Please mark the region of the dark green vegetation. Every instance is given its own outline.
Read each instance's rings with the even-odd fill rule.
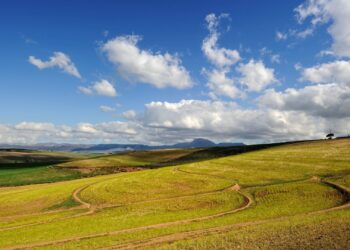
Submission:
[[[13,186],[26,185],[40,183],[45,183],[61,181],[74,179],[81,178],[82,174],[78,171],[59,169],[55,167],[51,166],[38,166],[34,164],[31,164],[24,167],[17,168],[13,167],[8,168],[0,166],[0,186]]]
[[[0,186],[12,186],[25,185],[39,183],[44,183],[61,181],[75,179],[81,177],[81,173],[77,171],[59,169],[54,165],[64,162],[78,160],[86,157],[86,156],[77,154],[53,152],[47,152],[27,150],[7,149],[0,149]]]

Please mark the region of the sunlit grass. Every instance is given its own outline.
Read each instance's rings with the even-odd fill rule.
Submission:
[[[296,230],[290,231],[290,224],[310,233],[310,238],[325,234],[327,239],[324,244],[328,244],[330,237],[339,237],[342,245],[345,239],[339,236],[339,231],[320,228],[317,223],[323,224],[331,229],[336,227],[336,214],[347,223],[350,217],[348,210],[312,214],[312,212],[339,206],[345,202],[345,198],[339,190],[311,177],[318,176],[345,186],[349,186],[350,140],[335,140],[293,144],[232,156],[168,167],[137,172],[124,173],[55,183],[6,188],[0,188],[0,231],[0,247],[4,247],[57,240],[70,239],[69,241],[41,247],[51,249],[91,249],[116,245],[136,244],[140,241],[173,234],[202,230],[204,235],[192,240],[183,240],[167,247],[171,249],[211,249],[215,244],[225,249],[231,249],[240,241],[242,248],[251,246],[253,248],[266,247],[272,236],[277,240],[275,246],[301,246],[297,244],[287,245],[292,238],[303,235]],[[89,209],[66,210],[78,205],[72,201],[72,193],[78,189],[82,189],[78,195],[82,200],[92,205],[97,211],[86,214]],[[216,237],[208,237],[204,234],[209,228],[233,227]],[[235,213],[227,213],[247,204],[247,200],[244,196],[253,198],[253,204],[246,209]],[[241,192],[226,189],[237,183],[241,184]],[[258,239],[259,243],[248,245],[249,239]],[[24,226],[16,229],[5,229],[12,226]],[[262,221],[254,226],[249,223]],[[343,232],[345,223],[340,223]],[[152,224],[153,228],[142,228]]]

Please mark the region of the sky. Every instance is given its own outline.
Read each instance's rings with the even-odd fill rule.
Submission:
[[[124,143],[167,144],[191,140],[198,137],[210,139],[216,142],[241,142],[250,143],[322,138],[330,131],[338,135],[350,134],[350,9],[350,0],[300,0],[278,1],[240,0],[170,1],[166,0],[92,1],[35,1],[4,0],[0,9],[1,46],[0,53],[0,143],[15,144],[27,144],[51,142],[60,143]]]

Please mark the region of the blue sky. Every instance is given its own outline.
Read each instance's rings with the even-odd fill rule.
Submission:
[[[203,137],[218,141],[270,141],[290,139],[319,137],[329,128],[343,134],[349,130],[346,110],[332,116],[340,106],[348,105],[348,79],[338,79],[337,75],[350,74],[348,66],[350,32],[341,20],[350,7],[346,0],[313,1],[309,0],[277,1],[240,0],[198,1],[110,1],[3,1],[0,11],[0,28],[2,32],[0,87],[0,143],[71,142],[148,142],[153,144],[168,143],[199,137]],[[334,87],[333,91],[340,94],[341,98],[317,96]],[[315,101],[301,105],[307,98]],[[295,119],[301,122],[300,127],[295,125]],[[225,115],[231,117],[225,122]]]

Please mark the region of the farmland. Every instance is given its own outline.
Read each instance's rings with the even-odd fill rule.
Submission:
[[[349,203],[350,175],[350,139],[303,142],[277,145],[241,148],[167,150],[134,152],[103,156],[72,155],[58,162],[38,167],[56,171],[48,174],[47,179],[38,182],[36,168],[7,168],[0,171],[21,171],[18,178],[22,178],[22,182],[15,183],[17,173],[12,173],[12,181],[3,182],[0,191],[0,249],[155,249],[274,249],[289,248],[320,249],[343,249],[350,244],[350,207]],[[56,177],[63,173],[77,174],[64,180]],[[0,173],[0,181],[5,179]]]

